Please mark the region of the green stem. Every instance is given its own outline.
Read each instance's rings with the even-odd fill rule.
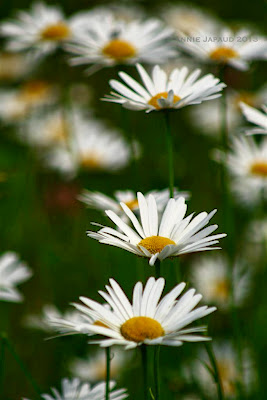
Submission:
[[[0,395],[3,391],[4,373],[5,372],[4,368],[5,360],[5,347],[6,345],[5,338],[3,335],[1,346],[0,363]]]
[[[147,347],[144,343],[141,347],[142,362],[143,372],[143,380],[144,396],[144,400],[148,400],[148,380],[147,355]]]
[[[167,146],[168,153],[169,173],[169,184],[170,198],[173,198],[174,194],[174,168],[173,149],[173,144],[171,131],[170,122],[170,116],[168,111],[164,112],[166,130],[166,134]]]
[[[155,277],[158,278],[160,277],[160,268],[161,262],[158,258],[155,263]]]
[[[160,350],[160,346],[158,345],[159,346],[155,346],[154,353],[154,374],[155,392],[155,400],[160,400],[160,385],[159,366],[159,360]]]
[[[211,364],[213,369],[214,374],[213,377],[216,384],[217,390],[218,399],[221,400],[225,399],[224,398],[223,390],[220,376],[218,368],[217,363],[213,349],[211,343],[207,343],[209,342],[205,343],[205,347]]]
[[[110,347],[106,348],[106,385],[105,400],[109,400],[109,396],[110,382],[110,363],[111,359],[110,354]]]
[[[1,339],[5,341],[5,345],[17,363],[24,374],[25,376],[31,384],[38,397],[41,398],[41,391],[39,387],[35,381],[31,374],[28,370],[20,357],[15,350],[8,338]]]

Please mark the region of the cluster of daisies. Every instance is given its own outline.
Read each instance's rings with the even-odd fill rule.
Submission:
[[[6,49],[0,55],[0,80],[16,82],[12,88],[5,87],[0,90],[0,116],[5,126],[16,125],[18,139],[32,147],[45,167],[58,171],[66,179],[72,179],[84,170],[92,172],[115,173],[130,165],[142,155],[141,144],[135,138],[126,138],[121,131],[98,119],[85,109],[92,93],[87,86],[75,84],[66,89],[40,78],[32,79],[41,64],[56,51],[66,52],[70,66],[85,66],[89,81],[100,68],[119,66],[118,79],[110,79],[111,94],[103,96],[102,100],[132,111],[167,114],[188,106],[191,118],[204,132],[216,136],[220,122],[220,99],[223,95],[229,108],[226,120],[231,133],[228,146],[215,154],[229,176],[231,190],[238,201],[245,205],[264,205],[267,198],[267,98],[266,86],[253,93],[228,89],[223,81],[209,72],[205,74],[197,66],[200,62],[205,70],[215,66],[222,71],[232,67],[240,71],[248,70],[254,60],[267,60],[267,39],[244,28],[235,32],[221,23],[216,17],[186,6],[168,6],[166,11],[160,13],[162,18],[145,18],[139,8],[114,7],[110,9],[99,7],[90,11],[83,11],[67,18],[58,7],[35,2],[29,11],[20,11],[16,17],[0,24],[0,33],[6,40]],[[64,314],[51,305],[44,306],[41,317],[31,314],[24,323],[34,328],[61,335],[79,334],[88,336],[89,342],[107,349],[119,346],[111,363],[111,377],[116,379],[122,367],[128,363],[131,356],[126,356],[124,350],[154,346],[157,351],[159,345],[179,347],[185,342],[204,342],[212,339],[206,334],[207,326],[195,323],[218,309],[223,313],[234,306],[239,307],[244,303],[251,288],[251,274],[241,258],[232,266],[227,256],[203,258],[192,265],[191,282],[200,294],[182,282],[175,285],[167,294],[163,294],[166,280],[160,276],[160,266],[166,259],[177,260],[181,255],[220,249],[219,242],[227,234],[215,232],[219,225],[209,223],[217,211],[187,214],[187,202],[191,194],[176,187],[144,193],[128,190],[117,190],[112,198],[104,193],[84,189],[77,198],[89,208],[97,210],[109,218],[113,226],[93,223],[96,228],[87,232],[88,236],[103,244],[119,248],[147,261],[156,277],[134,283],[131,301],[117,281],[111,278],[105,290],[98,291],[103,300],[97,301],[84,297]],[[68,367],[76,379],[63,379],[61,393],[52,387],[52,394],[42,394],[45,400],[63,399],[82,400],[123,399],[128,396],[126,389],[115,389],[115,382],[109,379],[110,354],[100,350],[92,360],[74,360]],[[0,258],[0,300],[17,302],[23,300],[16,286],[31,277],[30,269],[21,262],[16,254],[8,252]],[[240,380],[236,359],[241,356],[227,343],[217,345],[219,382],[228,398],[235,396]],[[191,370],[206,387],[210,387],[211,374],[201,365],[194,365]],[[248,128],[241,125],[246,122],[255,125]],[[93,387],[83,381],[98,382]],[[254,139],[253,134],[260,134],[259,140]],[[153,399],[158,400],[157,387]],[[199,305],[203,297],[206,305]]]

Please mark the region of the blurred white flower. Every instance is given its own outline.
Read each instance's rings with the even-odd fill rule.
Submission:
[[[7,52],[0,52],[0,81],[14,81],[22,78],[29,74],[33,69],[35,65],[31,57],[24,56],[26,54]]]
[[[266,38],[257,34],[253,35],[249,30],[244,29],[234,32],[229,27],[221,29],[221,26],[218,26],[217,30],[212,29],[211,31],[205,28],[194,32],[193,37],[191,37],[186,34],[182,35],[178,40],[178,46],[191,55],[203,62],[210,63],[215,63],[224,65],[227,64],[234,68],[241,70],[247,70],[251,61],[256,60],[266,60],[267,48],[267,42]]]
[[[107,128],[102,122],[89,118],[78,109],[74,109],[68,112],[67,121],[69,126],[68,139],[67,144],[63,144],[56,146],[45,154],[45,162],[47,166],[58,170],[67,176],[73,177],[80,168],[93,171],[102,172],[100,171],[112,172],[117,171],[127,166],[131,159],[131,148],[118,131]]]
[[[112,66],[118,64],[134,64],[137,62],[141,62],[153,64],[158,63],[163,63],[167,60],[177,55],[177,50],[174,50],[171,39],[173,32],[170,28],[165,28],[161,21],[154,19],[150,19],[143,22],[139,20],[132,20],[126,23],[125,19],[117,19],[116,16],[108,12],[100,12],[98,16],[93,10],[91,14],[81,15],[81,20],[76,24],[80,26],[76,31],[75,37],[65,45],[66,50],[75,55],[71,60],[71,65],[94,64],[93,69],[103,66]]]
[[[226,156],[226,165],[232,177],[231,186],[232,190],[239,201],[245,205],[251,206],[261,202],[267,199],[267,137],[260,144],[256,144],[253,137],[240,138],[234,138],[232,144],[231,151]]]
[[[102,226],[98,232],[90,231],[87,232],[88,236],[104,244],[115,246],[139,256],[149,258],[149,264],[153,266],[158,258],[161,261],[170,257],[177,257],[183,254],[201,251],[218,249],[218,247],[212,247],[212,245],[217,244],[219,239],[225,237],[225,234],[209,235],[217,229],[219,225],[214,225],[204,228],[218,210],[214,210],[209,213],[203,212],[199,214],[192,219],[193,213],[185,218],[187,206],[183,197],[169,199],[164,210],[163,215],[159,215],[156,200],[154,196],[150,194],[147,199],[139,192],[137,196],[139,207],[140,216],[139,221],[127,205],[121,202],[120,204],[129,219],[128,225],[114,212],[107,209],[106,214],[122,232],[109,227]],[[133,225],[134,229],[130,226],[130,220]]]
[[[67,21],[64,16],[60,8],[55,6],[49,6],[43,3],[40,2],[34,3],[29,11],[18,11],[16,20],[15,18],[1,24],[0,29],[0,34],[8,39],[7,46],[8,50],[13,51],[32,50],[36,56],[41,56],[52,52],[60,45],[74,34],[75,26],[71,19]]]
[[[144,86],[140,85],[137,81],[124,72],[119,72],[119,76],[126,84],[126,85],[116,80],[110,80],[110,86],[116,91],[111,93],[111,95],[105,96],[104,100],[120,104],[124,107],[135,111],[144,110],[147,112],[154,111],[158,111],[164,109],[178,109],[189,105],[202,103],[203,101],[212,100],[221,96],[221,91],[226,85],[220,81],[211,74],[206,75],[199,79],[201,70],[197,69],[189,74],[188,67],[177,68],[172,71],[169,76],[157,65],[153,68],[151,78],[141,64],[137,64],[137,69],[142,80]]]
[[[191,280],[193,285],[203,296],[204,300],[209,304],[217,305],[219,310],[228,309],[231,305],[231,286],[233,286],[234,302],[234,306],[241,306],[248,295],[251,284],[251,275],[249,270],[244,268],[244,266],[241,261],[237,262],[233,267],[233,273],[230,273],[228,262],[226,258],[220,255],[205,257],[196,259],[192,266]]]
[[[17,290],[16,286],[24,282],[29,279],[32,275],[31,271],[25,263],[21,262],[17,254],[12,252],[5,252],[0,258],[0,300],[12,302],[21,302],[23,299],[23,297],[19,291]]]
[[[46,81],[37,80],[33,80],[24,83],[20,86],[14,89],[0,89],[0,118],[9,123],[14,123],[22,120],[33,112],[42,107],[53,104],[57,98],[57,88]]]
[[[267,134],[267,106],[262,105],[262,108],[263,112],[261,112],[241,101],[240,106],[245,117],[248,121],[258,126],[257,128],[249,129],[246,134]],[[265,99],[266,105],[267,103],[267,99]]]
[[[238,391],[237,387],[237,383],[241,378],[244,385],[243,388],[247,394],[251,392],[256,383],[256,375],[254,363],[251,351],[247,348],[242,347],[242,371],[240,371],[238,356],[232,345],[227,342],[214,344],[214,351],[220,376],[225,397],[228,399],[236,399]],[[200,360],[196,362],[192,366],[193,375],[204,391],[208,398],[214,399],[216,395],[216,386],[210,373],[202,361],[203,361],[209,365],[206,353],[202,352],[200,355]]]
[[[228,90],[226,94],[227,102],[227,125],[229,130],[232,131],[236,130],[241,126],[243,118],[242,115],[241,104],[245,103],[246,105],[256,107],[260,106],[262,103],[267,102],[267,85],[255,92],[249,92],[243,91],[239,92],[231,90]],[[221,104],[218,98],[212,102],[207,103],[203,103],[197,107],[193,107],[189,109],[190,122],[194,125],[197,130],[204,134],[216,136],[220,135],[221,117]]]
[[[52,395],[48,394],[42,394],[41,397],[45,400],[105,400],[106,382],[101,382],[94,386],[88,383],[81,383],[78,378],[69,379],[65,378],[61,382],[61,392],[54,388],[51,388]],[[122,400],[129,396],[126,392],[126,389],[113,390],[117,384],[113,381],[111,381],[109,386],[110,388],[110,399],[115,400]]]
[[[167,6],[165,4],[162,10],[162,15],[167,25],[171,26],[174,29],[178,36],[182,33],[189,35],[193,35],[196,31],[203,30],[207,30],[211,32],[216,30],[219,23],[217,19],[207,11],[196,7],[195,5],[189,4],[180,4],[178,5],[170,4]]]
[[[70,370],[73,375],[78,377],[83,381],[90,381],[95,382],[100,381],[105,379],[106,375],[106,356],[104,350],[99,350],[93,355],[90,354],[86,359],[75,359],[71,362],[70,366]],[[110,369],[110,373],[111,379],[118,377],[120,373],[125,366],[126,362],[129,360],[128,353],[119,349],[112,349]]]

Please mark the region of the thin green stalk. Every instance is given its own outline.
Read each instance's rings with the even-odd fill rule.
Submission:
[[[105,396],[105,400],[109,400],[110,382],[110,364],[111,360],[110,353],[110,349],[108,346],[106,349],[106,387]]]
[[[6,344],[4,335],[3,335],[1,343],[0,363],[0,395],[3,391],[4,373],[5,372],[4,368],[5,360],[5,348]]]
[[[143,384],[144,396],[144,400],[148,400],[148,372],[147,353],[147,346],[143,344],[140,348],[141,350],[142,359],[143,375]]]
[[[158,344],[154,349],[154,375],[155,393],[155,400],[160,400],[160,384],[159,363],[160,347]]]
[[[159,259],[157,259],[155,263],[155,277],[158,278],[160,277],[160,267],[161,263]]]
[[[168,111],[167,110],[164,114],[165,121],[166,133],[167,147],[168,153],[169,173],[169,184],[170,198],[173,198],[174,194],[174,167],[173,148],[173,144],[171,131],[170,122],[170,116]]]
[[[217,390],[218,399],[221,400],[225,399],[224,398],[223,390],[220,376],[219,372],[215,355],[211,343],[206,342],[205,345],[206,350],[211,364],[214,372],[213,377],[216,384]]]
[[[20,357],[15,350],[8,338],[4,338],[6,347],[9,351],[17,363],[24,374],[25,376],[31,384],[38,397],[41,398],[41,391],[39,387],[35,381],[31,374],[28,370]]]

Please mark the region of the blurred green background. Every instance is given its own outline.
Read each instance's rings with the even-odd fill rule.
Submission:
[[[92,174],[84,172],[72,181],[65,181],[57,174],[45,170],[32,149],[16,141],[13,128],[1,124],[0,171],[6,173],[8,179],[0,184],[1,253],[8,250],[16,251],[34,272],[34,276],[20,288],[26,298],[23,304],[0,303],[0,330],[7,332],[12,343],[43,391],[47,393],[51,386],[59,387],[60,378],[70,375],[68,365],[71,358],[95,352],[95,346],[88,346],[86,337],[81,336],[67,337],[45,341],[47,334],[24,327],[23,321],[28,314],[38,314],[44,304],[54,304],[64,311],[70,302],[75,301],[82,295],[98,299],[97,290],[103,289],[109,277],[116,278],[129,295],[142,270],[147,277],[153,273],[146,260],[140,260],[122,250],[102,245],[86,237],[85,231],[90,228],[90,221],[108,222],[98,211],[88,210],[75,199],[82,188],[100,191],[110,195],[117,189],[130,189],[143,191],[166,188],[168,183],[167,159],[163,119],[160,114],[154,113],[147,115],[124,110],[119,106],[99,101],[102,96],[110,91],[108,81],[117,75],[118,68],[103,69],[89,78],[83,74],[84,68],[71,68],[65,61],[66,55],[58,53],[48,57],[34,73],[34,77],[42,78],[61,85],[68,85],[73,82],[84,82],[90,86],[91,97],[88,107],[96,117],[121,130],[126,139],[134,133],[143,148],[142,155],[136,167],[132,165],[117,174]],[[211,152],[218,144],[216,137],[202,136],[191,124],[187,108],[172,114],[171,119],[175,148],[175,180],[180,189],[190,191],[192,195],[188,213],[219,209],[213,221],[219,224],[219,232],[225,232],[220,195],[220,168],[210,157]],[[253,284],[253,291],[247,306],[240,313],[241,329],[244,342],[248,342],[255,352],[260,385],[257,392],[252,394],[251,399],[266,399],[267,387],[267,308],[266,275],[263,259]],[[188,344],[176,349],[162,348],[162,399],[177,399],[189,390],[181,378],[181,366],[204,345],[198,344]],[[250,22],[266,34],[266,2],[234,2],[230,0],[210,1],[194,1],[196,5],[209,9],[225,21]],[[22,397],[35,398],[32,387],[10,355],[6,355],[4,385],[1,400],[14,400]],[[227,77],[228,84],[238,89],[256,89],[266,82],[266,63],[255,63],[249,72],[231,71]],[[222,247],[232,240],[238,251],[247,245],[244,241],[244,230],[253,216],[254,210],[247,211],[234,204],[235,234],[222,241]],[[129,388],[130,398],[141,398],[140,364],[139,355],[137,351],[133,363],[125,369],[125,373],[117,379],[120,386]],[[232,338],[231,318],[217,312],[209,320],[209,333],[217,338]],[[78,11],[109,2],[73,1],[62,0],[60,4],[67,15]],[[0,20],[6,19],[17,9],[29,8],[30,2],[10,0],[0,3]],[[135,2],[146,10],[148,15],[156,15],[160,7],[168,7],[164,2],[154,1]],[[167,288],[173,287],[175,262],[167,260],[162,269],[162,276],[173,276],[173,281],[168,280]],[[181,259],[181,278],[188,280],[188,268],[193,259],[202,255],[189,255]],[[135,67],[125,67],[126,71],[136,76]],[[135,383],[140,381],[140,388]]]

